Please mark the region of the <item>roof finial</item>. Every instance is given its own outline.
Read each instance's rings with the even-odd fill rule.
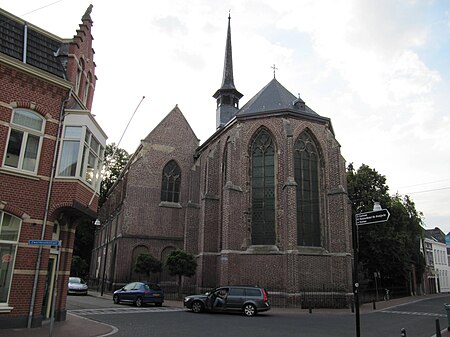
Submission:
[[[274,63],[273,66],[270,67],[273,69],[274,80],[276,77],[276,70],[278,70],[278,67],[277,69]]]
[[[231,17],[231,9],[229,9],[229,16],[228,18],[230,21]]]

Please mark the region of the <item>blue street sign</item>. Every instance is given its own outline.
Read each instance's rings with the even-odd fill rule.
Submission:
[[[29,240],[28,244],[31,245],[48,246],[60,246],[60,241],[58,240]]]

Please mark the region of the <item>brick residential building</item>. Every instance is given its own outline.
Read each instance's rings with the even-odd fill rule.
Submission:
[[[0,328],[41,327],[42,321],[54,317],[58,320],[64,320],[66,313],[66,297],[75,233],[78,223],[95,221],[100,183],[100,172],[106,140],[106,136],[90,112],[96,83],[95,64],[93,60],[91,6],[82,17],[81,23],[72,39],[62,39],[7,12],[0,8]],[[30,245],[29,240],[57,240],[61,242],[60,250],[56,246]],[[60,256],[58,277],[56,277],[58,255]],[[53,306],[53,296],[55,288],[57,295]]]
[[[216,132],[201,145],[179,108],[175,107],[167,116],[141,143],[116,183],[109,192],[108,198],[98,214],[103,226],[97,233],[92,259],[90,276],[110,290],[141,277],[133,271],[136,260],[140,253],[149,253],[164,262],[172,250],[183,249],[196,256],[198,267],[195,277],[184,279],[184,284],[194,286],[200,291],[220,285],[233,284],[257,284],[296,301],[305,290],[351,293],[352,257],[351,234],[351,211],[347,194],[345,164],[329,118],[321,116],[281,85],[275,77],[240,109],[239,104],[242,94],[235,88],[232,62],[231,33],[229,20],[222,85],[213,95],[217,102],[216,119]],[[165,270],[161,274],[152,276],[155,280],[167,285],[177,280]]]

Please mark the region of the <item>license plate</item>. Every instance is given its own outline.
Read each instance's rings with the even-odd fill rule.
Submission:
[[[155,297],[159,297],[161,295],[159,294],[154,294]]]

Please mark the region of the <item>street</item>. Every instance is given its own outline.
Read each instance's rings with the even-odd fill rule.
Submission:
[[[70,313],[115,326],[119,331],[112,336],[118,337],[127,336],[138,337],[142,336],[175,337],[188,335],[198,337],[214,336],[221,337],[229,336],[238,337],[271,337],[275,336],[290,337],[344,337],[355,336],[355,316],[349,311],[315,311],[311,314],[304,310],[298,310],[275,308],[270,311],[250,318],[239,314],[221,314],[209,313],[195,314],[180,307],[166,304],[160,308],[151,305],[139,309],[130,305],[113,305],[111,298],[102,298],[90,296],[69,296],[67,306]],[[439,319],[441,330],[447,327],[446,313],[444,309],[444,303],[450,302],[450,295],[438,295],[428,298],[416,297],[409,303],[385,308],[381,310],[362,310],[361,317],[361,336],[366,337],[401,336],[401,329],[405,327],[408,337],[432,337],[435,333],[436,319]]]

